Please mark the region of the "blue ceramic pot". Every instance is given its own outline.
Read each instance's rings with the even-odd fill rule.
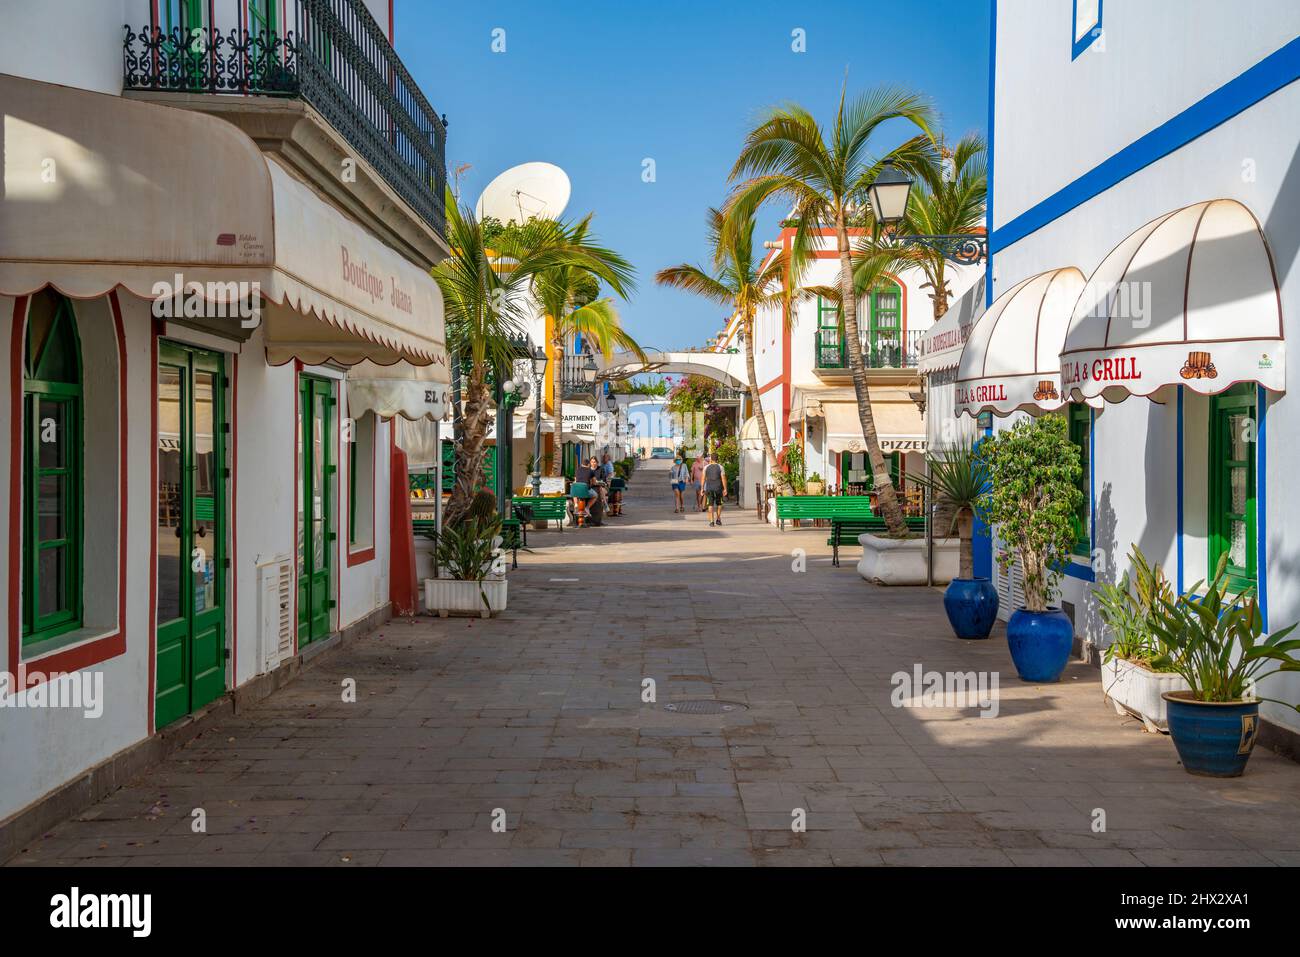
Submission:
[[[1259,725],[1259,702],[1203,702],[1190,698],[1191,692],[1181,691],[1161,694],[1167,705],[1169,732],[1185,770],[1193,774],[1220,777],[1234,777],[1242,775],[1254,747]]]
[[[1067,615],[1057,607],[1043,612],[1032,612],[1022,608],[1012,614],[1007,626],[1007,637],[1012,658],[1020,678],[1025,681],[1039,683],[1050,683],[1058,680],[1068,660],[1072,648],[1073,627]]]
[[[990,633],[1000,604],[996,588],[989,578],[976,578],[970,579],[954,578],[944,592],[944,606],[951,626],[956,636],[963,639],[987,639]]]

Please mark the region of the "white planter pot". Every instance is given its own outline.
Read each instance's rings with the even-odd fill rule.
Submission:
[[[451,615],[475,615],[487,619],[492,614],[505,610],[507,603],[507,582],[505,578],[494,579],[490,578],[479,582],[438,578],[424,580],[424,596],[426,611],[444,617]],[[488,607],[484,606],[483,595],[488,600]]]
[[[927,581],[927,551],[925,538],[896,539],[882,537],[867,533],[858,537],[863,547],[863,555],[857,566],[858,573],[867,581],[887,585],[925,585]],[[934,540],[933,584],[947,584],[958,574],[960,540],[954,537]]]
[[[1148,731],[1168,733],[1167,706],[1161,695],[1165,692],[1188,690],[1187,682],[1176,674],[1151,671],[1133,662],[1117,657],[1101,663],[1102,692],[1120,716],[1128,714],[1141,720]]]

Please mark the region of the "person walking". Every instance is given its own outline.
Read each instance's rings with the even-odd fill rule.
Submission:
[[[696,508],[697,511],[705,511],[705,499],[702,481],[702,475],[708,462],[708,455],[702,454],[694,460],[692,465],[691,478]]]
[[[708,505],[710,518],[710,527],[722,525],[722,516],[723,500],[727,492],[727,485],[725,471],[716,454],[708,457],[708,462],[703,471],[703,490]]]
[[[674,513],[681,513],[685,511],[683,494],[690,475],[689,471],[683,460],[682,456],[679,452],[675,458],[674,463],[670,471],[670,484],[674,493],[675,501]]]

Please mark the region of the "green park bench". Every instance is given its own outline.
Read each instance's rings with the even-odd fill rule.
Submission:
[[[526,523],[537,521],[549,522],[553,521],[557,522],[562,532],[567,515],[568,499],[563,496],[524,496],[511,498],[512,512],[516,520]]]
[[[779,526],[783,531],[785,520],[829,520],[837,517],[862,519],[874,517],[869,496],[851,496],[803,495],[799,496],[776,496],[776,515]]]
[[[835,516],[831,518],[831,535],[826,544],[833,546],[833,567],[839,567],[838,551],[841,545],[851,546],[859,544],[858,537],[863,534],[880,534],[888,530],[883,517],[873,515],[871,518],[845,517]],[[920,517],[907,517],[905,520],[910,531],[924,531],[924,519]]]

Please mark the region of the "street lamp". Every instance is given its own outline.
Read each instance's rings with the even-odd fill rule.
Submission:
[[[876,220],[883,225],[892,225],[902,220],[906,212],[908,199],[913,182],[911,178],[890,163],[885,163],[877,177],[869,188],[869,198]]]
[[[534,462],[531,480],[534,496],[540,496],[541,479],[540,475],[541,461],[541,426],[543,378],[547,362],[546,350],[540,345],[535,348],[530,357],[534,382],[535,406]]]
[[[903,236],[897,234],[896,228],[905,216],[910,192],[913,182],[907,174],[890,163],[885,163],[876,179],[868,189],[869,199],[876,221],[886,227],[891,239],[901,246],[921,246],[937,250],[947,260],[958,265],[974,265],[987,258],[987,241],[984,235],[974,233],[953,235],[925,235]]]
[[[597,372],[597,367],[592,353],[588,352],[585,355],[585,360],[582,366],[582,372],[584,381],[587,386],[593,385],[595,381]]]

